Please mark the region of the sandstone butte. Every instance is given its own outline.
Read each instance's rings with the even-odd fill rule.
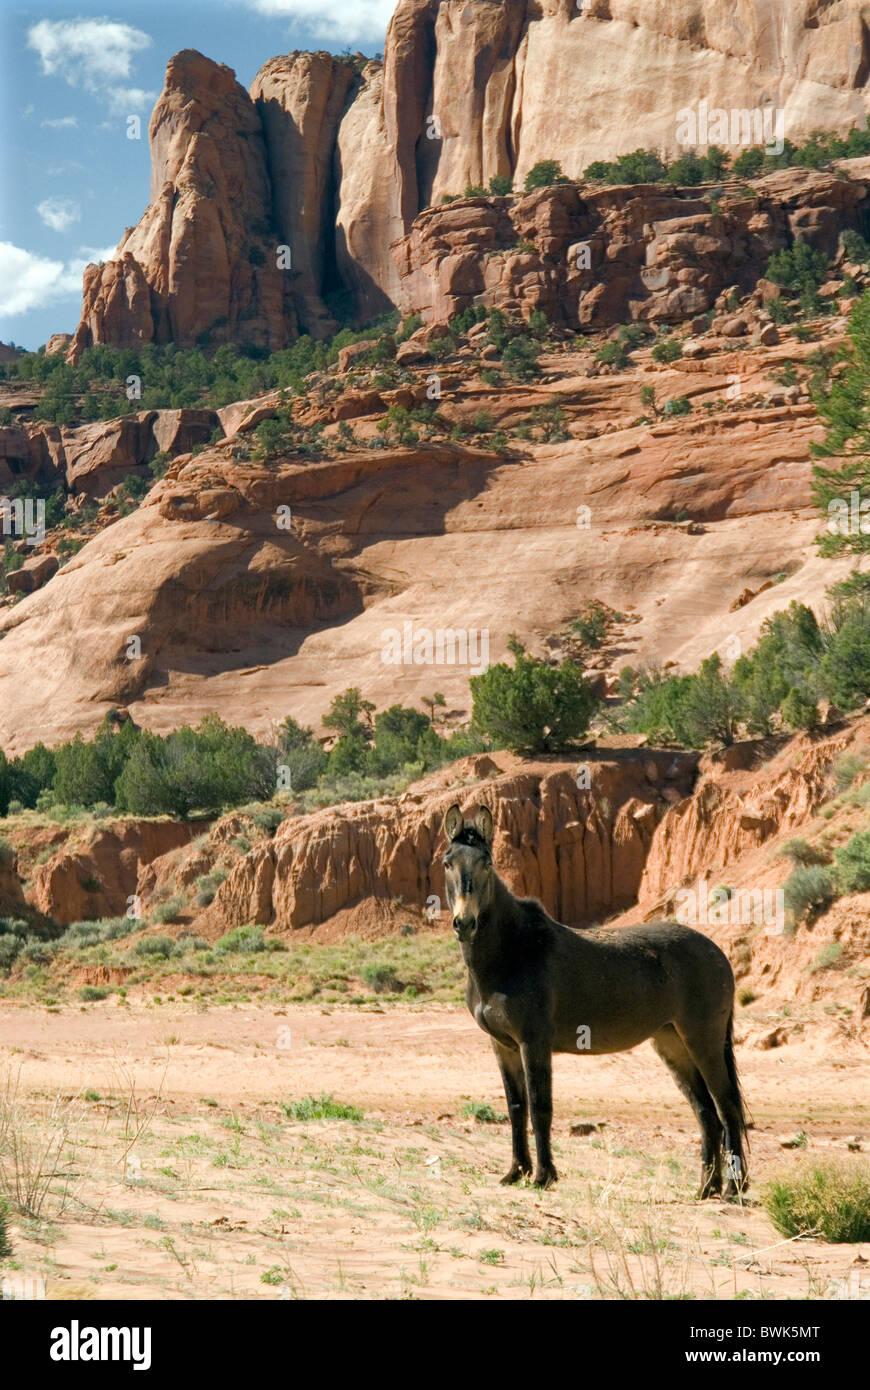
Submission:
[[[323,335],[333,324],[325,299],[339,289],[349,293],[362,322],[413,297],[405,241],[421,212],[440,206],[442,197],[508,174],[518,189],[535,162],[555,158],[574,179],[594,160],[612,158],[642,144],[673,156],[683,151],[678,113],[705,100],[711,110],[782,109],[787,137],[798,142],[816,128],[846,130],[866,117],[867,21],[860,0],[795,0],[775,6],[775,23],[767,0],[671,0],[667,5],[628,0],[398,0],[381,62],[341,59],[325,53],[294,53],[269,60],[246,93],[230,69],[188,49],[172,58],[151,122],[152,176],[150,205],[138,226],[125,232],[111,261],[86,269],[82,318],[69,352],[73,360],[92,341],[130,347],[145,342],[248,342],[276,348],[302,330]],[[464,249],[476,245],[475,218],[460,224]],[[277,246],[290,247],[293,271],[276,269]]]

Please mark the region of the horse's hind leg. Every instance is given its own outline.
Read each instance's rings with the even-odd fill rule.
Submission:
[[[511,1049],[491,1038],[493,1049],[500,1067],[510,1119],[512,1136],[512,1166],[501,1180],[503,1184],[513,1184],[523,1176],[531,1176],[532,1164],[528,1144],[527,1124],[528,1120],[528,1105],[523,1064],[519,1049]]]
[[[678,1087],[690,1102],[699,1124],[702,1140],[702,1158],[701,1181],[698,1193],[699,1198],[706,1198],[722,1191],[721,1157],[723,1129],[715,1104],[703,1077],[679,1035],[670,1024],[652,1038],[653,1046],[670,1071]]]
[[[718,1029],[715,1038],[694,1034],[684,1036],[687,1049],[702,1075],[715,1105],[724,1130],[724,1142],[728,1179],[724,1196],[732,1198],[748,1189],[748,1177],[743,1142],[746,1126],[742,1099],[735,1069],[731,1036],[731,1019],[724,1030]]]

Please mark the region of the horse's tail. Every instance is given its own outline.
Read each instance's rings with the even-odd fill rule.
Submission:
[[[724,1049],[724,1061],[732,1093],[732,1100],[738,1112],[741,1143],[747,1150],[749,1149],[747,1116],[745,1099],[738,1074],[734,1052],[733,1037],[733,1021],[734,1017],[733,1007],[728,1020]]]

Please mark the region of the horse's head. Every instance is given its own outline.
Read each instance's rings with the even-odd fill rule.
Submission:
[[[452,912],[454,929],[461,942],[471,942],[476,934],[481,914],[490,906],[493,898],[495,876],[491,853],[493,822],[491,812],[484,806],[475,812],[473,823],[465,823],[459,805],[453,805],[445,815],[444,830],[449,842],[443,860],[448,898]]]

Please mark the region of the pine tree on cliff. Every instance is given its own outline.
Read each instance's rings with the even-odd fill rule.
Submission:
[[[828,384],[814,391],[813,396],[820,418],[828,428],[823,443],[810,445],[813,456],[833,462],[814,466],[813,497],[827,525],[818,538],[821,554],[831,556],[848,552],[859,554],[870,552],[870,294],[866,294],[854,305],[849,322],[850,347],[845,354],[845,366],[837,371]]]

